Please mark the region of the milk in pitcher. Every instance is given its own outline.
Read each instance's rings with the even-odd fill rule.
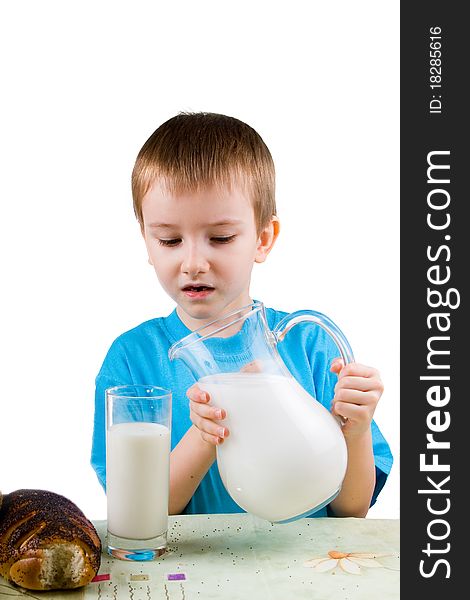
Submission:
[[[227,416],[221,423],[229,428],[230,436],[217,449],[217,459],[220,475],[227,490],[236,503],[245,510],[272,522],[281,522],[313,512],[331,501],[338,493],[346,471],[347,461],[347,449],[340,426],[323,405],[313,399],[293,377],[260,373],[237,372],[204,376],[199,381],[199,387],[211,395],[211,404],[226,410]]]

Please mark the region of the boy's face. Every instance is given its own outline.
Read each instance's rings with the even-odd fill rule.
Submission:
[[[192,330],[196,329],[225,312],[250,304],[249,288],[253,262],[263,262],[275,241],[278,231],[277,217],[259,236],[256,230],[253,205],[241,186],[219,189],[215,187],[174,195],[169,193],[157,180],[144,197],[142,207],[144,225],[143,232],[150,261],[163,288],[177,304],[177,312],[184,323]]]

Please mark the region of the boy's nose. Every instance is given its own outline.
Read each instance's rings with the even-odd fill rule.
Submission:
[[[196,248],[190,248],[186,254],[181,265],[181,272],[190,276],[194,278],[194,277],[200,273],[206,273],[209,269],[209,264],[207,260],[201,252]]]

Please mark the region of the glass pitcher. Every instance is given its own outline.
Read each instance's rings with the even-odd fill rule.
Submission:
[[[341,430],[341,419],[335,417],[303,388],[288,370],[277,349],[289,330],[301,321],[312,321],[324,329],[333,339],[345,364],[354,360],[351,348],[342,332],[328,317],[319,312],[307,310],[294,312],[280,321],[272,332],[269,328],[263,303],[257,301],[240,309],[230,312],[200,328],[173,345],[168,352],[170,360],[181,358],[190,369],[198,382],[199,387],[210,394],[210,403],[226,410],[227,417],[222,423],[230,429],[230,436],[216,449],[218,469],[225,488],[235,502],[245,511],[274,523],[285,523],[311,514],[332,501],[340,491],[347,464],[347,452],[345,440]],[[223,338],[230,338],[230,354],[224,349]]]

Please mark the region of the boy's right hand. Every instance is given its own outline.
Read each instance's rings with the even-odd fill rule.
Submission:
[[[203,391],[196,383],[187,390],[186,394],[190,401],[190,418],[192,422],[199,431],[203,439],[207,442],[215,446],[220,445],[229,434],[229,430],[214,421],[220,421],[226,418],[226,413],[224,409],[209,405],[210,399],[210,395]]]

